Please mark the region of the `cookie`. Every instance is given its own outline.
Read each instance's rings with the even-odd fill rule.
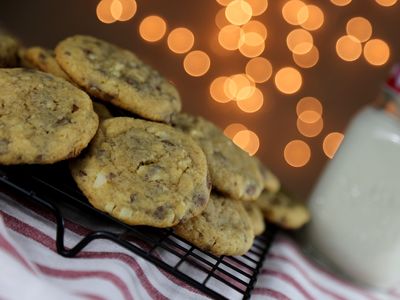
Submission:
[[[14,67],[17,66],[18,62],[18,50],[20,46],[20,43],[13,37],[1,31],[0,32],[0,68],[10,67]]]
[[[280,189],[281,185],[279,179],[266,167],[264,165],[257,157],[254,157],[257,163],[264,182],[264,188],[268,191],[272,193],[277,193]]]
[[[253,230],[255,235],[259,235],[263,233],[265,230],[265,223],[263,214],[261,210],[257,204],[252,202],[244,202],[243,204],[245,209],[249,216],[252,223]]]
[[[105,41],[89,36],[74,36],[61,41],[55,50],[57,61],[65,72],[79,85],[83,87],[90,95],[113,104],[149,120],[169,122],[172,114],[181,111],[181,103],[179,95],[175,87],[149,66],[145,64],[131,52],[120,48]]]
[[[259,169],[255,160],[226,137],[222,131],[210,122],[200,117],[196,117],[185,114],[177,114],[172,118],[171,122],[173,126],[180,129],[189,135],[200,145],[206,156],[213,186],[221,192],[234,199],[247,200],[255,200],[260,194],[263,188],[263,181]]]
[[[194,141],[179,131],[164,124],[125,117],[106,119],[101,123],[97,135],[84,155],[71,163],[72,174],[79,187],[88,198],[91,204],[95,207],[130,225],[147,225],[157,227],[169,227],[200,214],[206,207],[209,197],[211,187],[209,182],[206,161],[204,154]]]
[[[21,67],[33,69],[37,69],[35,65],[34,65],[29,61],[26,59],[25,54],[27,49],[23,47],[19,48],[17,55],[18,55],[18,57],[19,65],[17,66]]]
[[[54,51],[49,49],[45,49],[40,47],[32,47],[23,50],[20,54],[22,58],[21,60],[23,65],[28,66],[32,66],[37,69],[47,73],[49,73],[62,78],[66,80],[71,81],[68,75],[61,69],[56,60]]]
[[[64,80],[53,75],[30,69],[0,69],[0,164],[47,164],[77,156],[88,144],[95,134],[98,126],[98,116],[93,112],[92,102],[88,95]]]
[[[274,223],[286,229],[295,229],[299,228],[309,221],[310,217],[310,213],[305,204],[299,201],[292,199],[288,196],[281,192],[275,194],[265,191],[261,195],[256,202],[262,211],[265,217],[269,222]]]
[[[108,111],[107,107],[100,103],[94,102],[93,103],[93,107],[95,112],[98,116],[100,120],[103,120],[108,119],[113,117],[113,116],[109,110]]]
[[[210,252],[216,255],[243,255],[251,248],[254,238],[252,223],[249,216],[243,206],[242,202],[212,193],[208,204],[205,210],[198,216],[177,225],[174,229],[177,235],[185,239],[202,250]]]

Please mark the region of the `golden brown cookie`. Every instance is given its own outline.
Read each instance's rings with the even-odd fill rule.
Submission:
[[[56,48],[56,59],[63,69],[77,84],[81,86],[91,95],[104,101],[110,102],[142,117],[151,120],[169,122],[171,115],[181,110],[181,101],[176,88],[152,68],[144,63],[131,52],[120,48],[105,41],[89,36],[73,36],[62,41]]]
[[[0,164],[48,164],[76,156],[86,147],[96,132],[98,125],[98,116],[93,112],[92,102],[87,94],[64,80],[49,74],[31,69],[0,69]]]
[[[206,161],[203,153],[197,144],[181,132],[164,124],[125,117],[106,119],[101,123],[97,135],[84,155],[71,163],[72,174],[79,187],[88,198],[91,204],[98,209],[104,211],[130,225],[148,225],[156,227],[169,227],[200,214],[206,207],[209,197],[211,187],[209,182]]]
[[[200,117],[196,117],[185,114],[177,114],[172,119],[172,125],[186,133],[190,136],[200,145],[206,156],[213,186],[223,193],[235,199],[244,200],[255,200],[260,194],[264,186],[262,177],[256,161],[245,152],[233,143],[230,139],[226,137],[222,131],[210,122]]]
[[[253,202],[244,202],[243,204],[249,216],[252,223],[253,228],[255,236],[262,234],[265,230],[265,223],[263,214],[261,210],[257,204]]]
[[[174,229],[176,234],[190,242],[204,251],[208,251],[216,255],[241,255],[246,253],[252,246],[254,238],[254,234],[252,224],[249,216],[243,206],[242,202],[214,194],[211,194],[209,202],[205,210],[198,216],[177,225]]]
[[[261,160],[256,157],[254,157],[258,165],[261,174],[264,181],[264,188],[268,191],[272,193],[277,193],[280,189],[281,185],[279,179],[261,162]]]
[[[262,211],[265,217],[269,222],[274,223],[286,229],[295,229],[299,228],[309,221],[310,217],[310,213],[305,204],[299,201],[292,199],[288,196],[282,192],[275,194],[269,193],[271,192],[264,191],[261,195],[256,202]]]

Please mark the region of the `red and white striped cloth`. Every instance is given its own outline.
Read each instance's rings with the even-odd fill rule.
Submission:
[[[207,297],[191,287],[139,257],[107,241],[95,241],[85,248],[78,258],[70,259],[62,257],[55,252],[55,226],[50,217],[42,212],[31,208],[22,202],[12,200],[7,196],[0,193],[0,299],[10,300],[37,299],[125,299],[207,299]],[[252,299],[275,299],[284,300],[288,299],[299,300],[306,299],[363,300],[400,299],[400,289],[383,292],[362,289],[335,277],[315,265],[303,256],[294,242],[281,233],[275,240],[262,268],[255,288],[252,294]],[[87,230],[81,226],[67,221],[66,226],[66,246],[72,246],[86,234]],[[225,294],[228,299],[232,295]]]

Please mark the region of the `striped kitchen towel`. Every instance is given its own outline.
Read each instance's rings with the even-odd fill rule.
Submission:
[[[143,259],[108,241],[96,241],[88,245],[77,258],[71,259],[65,258],[55,253],[55,226],[52,218],[39,210],[35,210],[24,202],[12,200],[9,196],[0,193],[0,299],[12,300],[35,299],[125,299],[207,299],[208,297],[175,277],[161,270]],[[363,289],[335,277],[312,263],[300,252],[298,247],[290,238],[280,233],[275,240],[260,272],[256,286],[252,293],[252,299],[290,299],[297,300],[308,299],[361,300],[400,299],[400,289],[382,292]],[[85,228],[69,221],[66,225],[66,246],[72,246],[88,232]],[[230,299],[234,299],[236,295],[224,294]]]

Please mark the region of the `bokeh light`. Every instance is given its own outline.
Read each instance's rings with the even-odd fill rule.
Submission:
[[[226,19],[225,12],[225,8],[221,8],[217,13],[215,17],[215,22],[218,28],[221,29],[225,26],[229,25],[230,24],[228,20]]]
[[[166,23],[163,18],[153,15],[147,17],[142,20],[139,26],[139,32],[141,37],[145,40],[149,42],[154,42],[158,41],[165,35],[167,26]]]
[[[238,132],[242,130],[246,130],[247,128],[247,127],[240,123],[233,123],[229,125],[224,129],[224,134],[231,139],[233,139],[233,138]]]
[[[263,39],[265,41],[267,37],[267,29],[264,24],[259,21],[253,20],[250,21],[241,27],[242,29],[245,33],[254,32],[260,35]]]
[[[253,156],[258,151],[260,143],[259,140],[258,136],[253,131],[246,129],[242,130],[235,134],[233,138],[233,142],[238,146],[248,153],[249,155]]]
[[[246,69],[245,70],[247,75],[251,77],[256,83],[261,83],[265,82],[271,77],[272,73],[272,66],[268,59],[267,59],[263,57],[257,57],[250,59],[246,65]]]
[[[295,167],[302,167],[306,165],[309,161],[311,157],[311,150],[308,144],[305,142],[301,140],[292,140],[292,141],[288,143],[285,147],[284,152],[284,156],[285,160],[290,166]]]
[[[246,0],[247,3],[249,3],[252,9],[252,15],[254,16],[258,16],[262,14],[267,10],[268,6],[268,0]]]
[[[388,7],[393,6],[396,2],[397,4],[397,0],[374,0],[380,5],[386,7]]]
[[[372,33],[372,26],[371,24],[366,18],[362,17],[354,17],[347,22],[346,26],[346,30],[347,34],[352,36],[359,40],[360,42],[364,42],[368,40],[371,37]]]
[[[248,2],[241,0],[234,0],[231,2],[226,6],[225,13],[227,19],[231,24],[238,25],[242,25],[246,23],[251,19],[252,15],[252,8]]]
[[[197,77],[204,75],[209,70],[210,66],[210,59],[208,55],[204,52],[199,50],[195,50],[188,53],[185,57],[183,63],[184,68],[187,73],[192,76]]]
[[[307,111],[311,111],[315,112],[321,116],[323,112],[323,107],[320,101],[316,98],[307,96],[299,100],[296,106],[296,112],[298,117],[300,117],[303,113]]]
[[[237,106],[244,112],[249,113],[253,113],[258,111],[263,105],[264,101],[264,97],[262,92],[257,88],[255,88],[251,96],[243,100],[239,101],[236,102]]]
[[[319,112],[312,110],[305,110],[298,115],[298,118],[303,122],[308,124],[312,124],[317,122],[321,117],[321,115]]]
[[[334,156],[342,141],[344,137],[345,136],[341,133],[337,132],[332,132],[327,135],[324,139],[323,144],[323,150],[326,156],[332,159]]]
[[[281,69],[275,74],[275,84],[279,91],[286,94],[291,94],[295,93],[301,88],[302,82],[302,77],[299,71],[292,67],[285,67]]]
[[[298,131],[304,136],[309,137],[314,137],[320,134],[323,129],[323,118],[319,115],[314,112],[306,111],[308,112],[303,112],[298,118],[296,123]],[[316,122],[311,123],[305,122],[301,119],[305,119],[307,116],[311,116],[311,118],[307,120],[309,121],[312,117],[314,119],[319,116],[319,117]]]
[[[121,16],[123,11],[123,7],[121,2],[118,0],[113,0],[110,7],[112,17],[116,20],[119,20]]]
[[[216,101],[222,103],[226,103],[228,102],[233,99],[226,94],[225,89],[225,84],[228,78],[229,77],[224,76],[220,76],[220,77],[215,78],[210,85],[210,94],[212,98]]]
[[[336,46],[336,51],[339,57],[344,60],[347,61],[353,61],[359,58],[362,52],[362,48],[361,44],[358,39],[352,36],[348,35],[340,37],[337,41]]]
[[[109,24],[114,22],[117,20],[112,16],[111,11],[111,6],[114,0],[103,0],[99,2],[96,8],[96,14],[99,20],[104,23]]]
[[[292,53],[292,56],[295,63],[299,66],[303,68],[310,68],[314,66],[318,63],[319,57],[319,51],[318,49],[314,44],[310,51],[304,54],[300,54]]]
[[[332,3],[338,6],[345,6],[351,3],[352,0],[330,0]]]
[[[220,30],[218,36],[218,40],[221,46],[227,50],[232,50],[230,51],[237,50],[244,42],[244,38],[243,40],[244,33],[242,29],[238,26],[234,25],[227,25]]]
[[[364,46],[363,54],[368,63],[375,66],[380,66],[384,64],[389,60],[390,54],[390,49],[387,43],[384,41],[380,39],[370,39]]]
[[[231,76],[225,81],[224,88],[225,93],[227,97],[233,100],[238,100],[238,101],[246,99],[250,97],[254,93],[255,89],[255,84],[251,77],[245,74],[236,74]]]
[[[239,50],[240,52],[243,56],[251,58],[259,56],[264,52],[265,48],[265,44],[264,40],[261,35],[255,32],[248,32],[243,35],[242,39],[243,43],[239,45]]]
[[[288,47],[291,52],[298,54],[304,54],[308,52],[312,49],[313,45],[313,38],[311,34],[307,31],[303,29],[293,29],[288,35],[286,39],[286,42]]]
[[[303,23],[302,21],[301,26],[305,29],[312,31],[319,29],[323,24],[324,22],[324,15],[322,11],[318,6],[314,5],[308,5],[302,8],[301,8],[298,14],[300,16],[307,15],[308,13],[308,17]]]
[[[123,9],[120,18],[117,20],[122,21],[127,21],[131,19],[135,14],[137,11],[137,4],[135,0],[118,0],[121,2]]]
[[[308,18],[308,10],[306,5],[304,2],[297,0],[290,0],[285,3],[282,9],[282,15],[286,22],[292,25],[300,25],[305,22]]]
[[[175,52],[176,53],[185,53],[187,52],[193,47],[194,43],[194,35],[189,29],[181,27],[175,29],[170,32],[167,39],[167,43],[171,51]]]

